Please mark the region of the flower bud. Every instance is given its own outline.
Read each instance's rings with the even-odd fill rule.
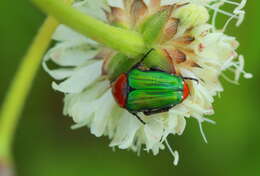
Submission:
[[[188,28],[187,29],[192,27],[200,25],[205,23],[209,20],[209,16],[208,12],[206,8],[200,5],[194,4],[187,4],[189,5],[182,6],[175,10],[173,16],[176,18],[180,19],[181,26],[182,25],[186,27],[184,28]]]
[[[144,40],[146,44],[150,45],[157,41],[159,38],[166,23],[167,23],[169,16],[170,13],[172,9],[171,8],[167,8],[156,13],[145,20],[140,27],[140,31],[143,36]]]
[[[149,68],[155,68],[159,70],[162,70],[169,73],[175,73],[175,69],[171,59],[168,56],[167,58],[167,53],[163,50],[159,49],[155,49],[145,58],[144,62],[145,66],[147,66]]]
[[[121,53],[118,53],[114,55],[106,60],[103,64],[103,74],[108,76],[108,78],[112,83],[121,73],[125,73],[129,71],[134,65],[138,63],[138,58],[130,58],[127,56]]]

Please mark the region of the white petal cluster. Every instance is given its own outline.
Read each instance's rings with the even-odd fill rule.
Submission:
[[[190,58],[202,68],[192,67],[187,67],[181,64],[176,66],[183,76],[196,78],[201,80],[199,84],[195,82],[189,82],[191,94],[184,102],[174,107],[168,112],[154,115],[147,117],[141,117],[147,122],[146,126],[141,123],[132,115],[117,105],[112,96],[109,81],[101,74],[103,59],[96,57],[103,46],[85,37],[62,25],[61,24],[52,38],[57,41],[55,46],[49,50],[44,59],[43,66],[46,71],[56,80],[52,85],[55,90],[64,93],[64,114],[72,117],[75,123],[73,129],[85,126],[89,127],[92,134],[98,137],[105,135],[111,139],[110,146],[122,149],[131,149],[139,153],[143,147],[147,151],[152,151],[154,155],[158,154],[159,150],[169,146],[167,139],[168,135],[173,134],[182,135],[186,125],[186,119],[191,117],[197,119],[204,138],[206,141],[201,125],[204,121],[215,123],[204,116],[215,114],[212,105],[215,95],[224,90],[218,78],[222,76],[231,81],[237,83],[241,74],[248,78],[252,76],[243,70],[244,64],[243,56],[238,56],[235,50],[239,46],[235,38],[225,35],[222,30],[217,30],[214,24],[201,24],[196,26],[192,32],[195,37],[195,41],[189,46],[196,53]],[[240,3],[229,0],[165,0],[161,3],[183,3],[187,2],[200,4],[215,11],[212,19],[215,20],[217,12],[227,15],[232,19],[238,19],[238,25],[243,18],[244,12],[242,8],[245,4],[244,0]],[[102,1],[85,0],[76,3],[74,6],[83,12],[101,20],[106,21],[106,15],[103,9],[108,8],[107,4]],[[235,5],[235,9],[233,13],[223,11],[219,8],[226,3]],[[234,72],[235,78],[232,80],[222,73],[225,69]],[[110,5],[117,6],[122,6],[119,0],[109,0]],[[175,156],[175,165],[178,161],[178,153],[170,149],[171,153]]]
[[[229,17],[228,21],[227,19],[227,24],[224,26],[227,26],[229,22],[233,19],[236,19],[237,21],[236,25],[239,26],[243,21],[245,15],[245,11],[243,9],[246,4],[247,0],[242,0],[239,2],[232,0],[162,0],[162,4],[165,5],[176,3],[190,3],[199,4],[204,6],[214,11],[214,14],[212,20],[214,24],[218,13],[223,14]],[[228,12],[221,9],[222,6],[226,4],[229,4],[234,6],[234,8],[232,12]]]

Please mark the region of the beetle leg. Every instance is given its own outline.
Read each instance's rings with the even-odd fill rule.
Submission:
[[[134,66],[133,67],[133,68],[137,68],[145,59],[154,49],[155,48],[153,48],[149,50],[138,63]]]
[[[141,119],[140,115],[139,117],[137,113],[129,112],[133,115],[144,125],[147,124]]]
[[[183,77],[181,78],[185,80],[189,80],[196,81],[199,85],[199,80],[195,78],[189,77]]]
[[[167,108],[163,108],[154,110],[147,110],[143,112],[144,114],[148,116],[151,115],[159,113],[161,113],[169,111],[169,109],[173,108],[171,107],[165,107]]]
[[[159,68],[155,67],[151,67],[153,68],[150,68],[150,72],[151,71],[163,72],[165,71],[163,71]]]

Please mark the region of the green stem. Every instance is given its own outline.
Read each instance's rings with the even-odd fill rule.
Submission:
[[[62,3],[58,0],[32,0],[38,7],[50,15],[55,17],[59,22],[64,24],[68,26],[86,36],[94,40],[118,51],[131,57],[135,57],[140,55],[145,52],[145,45],[142,37],[137,32],[131,31],[117,27],[112,26],[105,23],[87,15],[69,6]]]
[[[40,29],[37,35],[30,48],[25,56],[8,92],[1,110],[0,113],[0,159],[7,160],[7,161],[11,159],[11,145],[14,135],[15,129],[25,102],[25,100],[29,92],[34,78],[36,74],[41,61],[43,55],[47,49],[50,43],[52,35],[56,28],[58,23],[54,18],[48,17]]]

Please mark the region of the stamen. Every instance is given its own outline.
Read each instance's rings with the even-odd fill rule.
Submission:
[[[222,32],[225,32],[227,28],[230,23],[234,18],[234,16],[233,16],[229,18],[226,22],[222,29]]]
[[[174,159],[173,163],[176,167],[178,165],[179,159],[179,155],[178,151],[174,150],[176,151],[173,151],[167,140],[168,139],[165,139],[165,143],[168,149],[172,155]]]
[[[236,81],[231,79],[223,73],[220,75],[227,81],[233,84],[238,85],[239,85],[238,81]]]
[[[203,120],[204,121],[205,121],[214,125],[217,123],[215,121],[204,117]]]
[[[213,28],[214,26],[214,32],[216,28],[216,20],[218,12],[215,8],[214,10],[214,13],[212,19],[212,23],[211,21]]]
[[[243,74],[243,77],[247,79],[249,79],[253,77],[253,75],[252,74],[245,71],[244,68],[244,58],[241,54],[238,58],[238,61],[233,61],[234,57],[233,56],[228,59],[223,65],[221,69],[222,70],[228,70],[234,73],[234,77],[235,76],[233,80],[231,79],[223,73],[221,75],[224,79],[231,83],[238,85],[239,84],[238,82],[241,74]]]
[[[221,1],[226,3],[235,5],[239,6],[240,4],[240,3],[227,0],[223,0]]]
[[[201,134],[206,144],[207,143],[208,143],[207,139],[202,126],[203,120],[198,120],[198,122]]]
[[[253,78],[253,74],[249,73],[244,73],[244,78],[249,79]]]
[[[223,14],[231,17],[232,16],[234,16],[234,14],[230,13],[225,11],[212,6],[208,5],[205,6],[216,11]],[[234,17],[238,19],[238,16],[236,16]]]
[[[236,19],[237,21],[236,26],[239,26],[242,22],[244,20],[245,12],[242,10],[241,10],[246,4],[247,0],[242,0],[240,3],[228,0],[212,0],[209,4],[205,4],[206,7],[214,10],[214,13],[212,17],[212,25],[215,26],[217,15],[219,13],[223,14],[229,17],[230,17],[225,24],[222,30],[223,31],[225,31],[228,25],[232,20],[232,19]],[[225,3],[237,6],[233,11],[233,13],[230,13],[220,9],[220,6],[224,5]]]

